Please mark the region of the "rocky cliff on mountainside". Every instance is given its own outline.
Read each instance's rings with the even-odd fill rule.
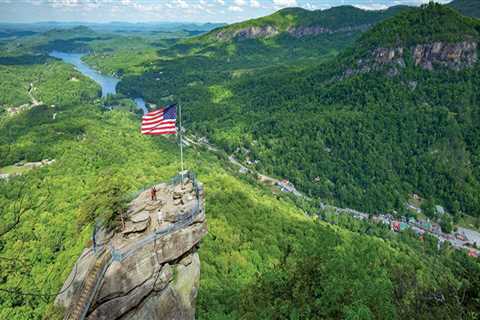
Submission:
[[[350,68],[345,71],[346,76],[378,70],[385,68],[390,76],[394,76],[398,74],[399,70],[406,67],[406,61],[410,59],[413,61],[414,65],[425,70],[433,70],[439,67],[445,67],[449,69],[458,71],[467,68],[472,67],[478,60],[478,43],[475,41],[465,41],[456,43],[438,42],[416,45],[410,48],[399,47],[393,48],[377,48],[370,53],[367,57],[356,61],[356,68]]]
[[[217,39],[224,41],[234,39],[240,40],[247,39],[266,38],[276,36],[282,32],[274,26],[270,25],[260,26],[251,26],[232,31],[227,29],[219,32],[216,35]],[[286,31],[287,34],[296,38],[302,38],[310,36],[316,36],[322,34],[330,34],[342,32],[363,31],[367,30],[370,25],[362,25],[351,27],[345,27],[334,29],[328,28],[318,25],[312,26],[303,26],[289,27]]]
[[[239,40],[244,39],[266,38],[277,35],[279,33],[278,29],[269,25],[260,27],[252,26],[240,29],[234,31],[226,30],[218,32],[216,36],[218,40],[229,40],[234,38]]]
[[[76,309],[82,310],[81,304],[85,304],[85,319],[123,320],[174,319],[195,319],[195,303],[200,279],[200,262],[197,250],[200,241],[207,231],[203,201],[203,192],[200,184],[197,190],[190,180],[184,187],[162,184],[156,186],[158,193],[158,200],[151,201],[149,190],[143,192],[130,204],[127,219],[121,231],[108,234],[96,233],[97,254],[94,254],[92,248],[86,249],[77,262],[77,266],[66,281],[61,293],[55,303],[66,310],[67,319],[81,319],[73,315]],[[90,280],[95,264],[106,256],[105,271],[96,273],[101,275],[100,280]],[[82,296],[88,296],[87,292],[93,293],[91,302]],[[87,291],[89,284],[93,289]]]
[[[311,26],[303,27],[302,26],[296,27],[291,27],[287,30],[288,34],[292,36],[297,38],[301,38],[310,36],[314,36],[322,34],[329,34],[345,32],[361,31],[362,32],[366,31],[371,25],[365,24],[366,25],[361,25],[350,27],[343,27],[335,29],[327,28],[319,25],[315,26]]]

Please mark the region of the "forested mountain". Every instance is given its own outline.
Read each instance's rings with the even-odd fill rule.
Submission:
[[[463,14],[467,16],[476,17],[476,18],[480,18],[480,9],[477,0],[454,0],[448,4],[450,7],[454,8]]]
[[[269,16],[215,29],[202,36],[184,39],[167,48],[158,50],[159,59],[152,61],[147,71],[138,78],[125,76],[119,88],[122,92],[132,95],[140,95],[150,98],[168,97],[180,87],[221,82],[247,74],[263,68],[269,68],[276,65],[298,68],[310,67],[337,55],[341,51],[350,46],[366,30],[376,23],[394,15],[398,12],[409,10],[407,6],[398,6],[382,11],[368,11],[349,6],[342,6],[326,10],[311,11],[299,8],[289,8],[281,10]],[[106,65],[100,57],[91,57],[89,62],[110,73],[117,73],[113,66]]]
[[[201,41],[232,40],[230,39],[241,40],[255,38],[266,38],[283,34],[298,38],[323,34],[327,34],[366,30],[371,26],[408,8],[405,6],[395,6],[386,10],[372,11],[363,10],[352,6],[340,6],[325,10],[308,10],[301,8],[288,8],[280,10],[271,15],[234,24],[214,30],[197,39]]]
[[[125,72],[120,87],[124,93],[139,95],[154,103],[181,102],[187,134],[204,135],[228,152],[216,154],[192,145],[185,149],[186,164],[204,184],[209,232],[200,248],[202,271],[197,303],[198,319],[479,319],[480,271],[479,261],[427,234],[420,238],[411,231],[394,234],[384,225],[331,213],[319,210],[315,201],[293,199],[260,184],[253,176],[243,175],[225,159],[230,154],[250,162],[262,172],[289,179],[312,198],[371,211],[403,212],[407,198],[413,193],[443,205],[454,215],[461,211],[478,216],[480,205],[480,67],[478,61],[479,23],[443,6],[431,5],[404,11],[362,32],[351,31],[296,37],[287,33],[260,39],[211,39],[207,36],[164,43],[155,38],[101,36],[84,27],[75,32],[57,30],[0,44],[0,168],[19,169],[22,162],[56,159],[52,163],[0,182],[0,319],[62,319],[62,310],[53,309],[53,302],[79,255],[90,243],[95,222],[107,215],[120,225],[119,210],[139,190],[170,178],[179,170],[176,139],[139,135],[140,116],[128,108],[106,109],[105,105],[119,97],[100,99],[100,87],[70,66],[43,54],[57,45],[96,51],[85,59],[110,73]],[[364,13],[346,6],[334,12]],[[290,11],[311,14],[295,9],[281,11],[279,15],[291,15]],[[361,25],[377,13],[356,20]],[[337,22],[327,27],[343,28]]]
[[[272,194],[271,190],[257,183],[254,179],[237,174],[237,168],[230,168],[228,162],[200,148],[190,147],[185,150],[186,164],[205,185],[206,204],[209,232],[199,251],[203,265],[197,307],[199,319],[279,319],[292,318],[411,319],[417,317],[428,319],[472,319],[479,312],[478,303],[480,266],[476,260],[448,246],[437,250],[436,238],[426,236],[422,242],[413,234],[394,235],[384,226],[342,217],[335,219],[336,227],[307,215],[286,196]],[[139,134],[139,116],[124,109],[109,111],[98,98],[98,86],[71,67],[55,60],[44,61],[32,59],[30,64],[8,64],[9,72],[15,73],[22,69],[22,82],[29,83],[45,77],[35,93],[47,103],[17,113],[0,115],[1,166],[12,165],[18,161],[35,161],[47,158],[57,160],[51,164],[0,182],[0,318],[16,320],[62,319],[62,310],[53,309],[54,299],[79,255],[89,243],[95,219],[117,212],[115,208],[131,199],[138,190],[159,181],[166,181],[178,171],[177,147],[174,139],[159,137],[146,137]],[[92,215],[91,208],[97,208],[98,216]]]
[[[291,180],[307,193],[344,205],[371,211],[404,210],[404,203],[413,192],[431,198],[455,212],[461,211],[474,215],[478,215],[480,179],[478,89],[478,22],[463,16],[444,6],[431,4],[417,9],[407,10],[375,26],[361,36],[352,48],[342,52],[335,62],[305,64],[300,67],[273,67],[242,72],[227,70],[232,66],[218,58],[209,73],[209,57],[191,56],[158,63],[153,70],[140,77],[126,77],[119,85],[124,92],[139,94],[151,101],[178,99],[184,103],[187,124],[196,134],[204,134],[231,152],[238,151],[237,156],[258,160],[257,169]],[[242,59],[247,59],[248,52],[242,52]],[[237,59],[234,52],[230,61]],[[202,70],[201,75],[192,69]]]
[[[311,11],[299,8],[289,8],[281,10],[269,16],[218,28],[202,36],[183,39],[167,49],[159,50],[160,58],[142,77],[149,80],[139,82],[135,80],[120,86],[124,92],[134,93],[136,89],[135,83],[144,88],[138,88],[143,92],[161,89],[161,95],[168,96],[170,91],[177,87],[205,81],[221,81],[255,69],[278,65],[294,65],[298,67],[318,63],[327,58],[334,56],[340,51],[349,46],[366,30],[376,23],[394,15],[409,8],[405,6],[398,6],[382,11],[368,11],[349,6],[343,6],[325,10]],[[156,81],[153,89],[151,81]]]

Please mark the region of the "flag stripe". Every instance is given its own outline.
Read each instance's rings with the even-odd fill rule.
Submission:
[[[159,119],[151,120],[144,120],[143,119],[142,124],[153,124],[158,123],[163,121],[163,118]]]
[[[159,130],[172,129],[176,129],[175,125],[167,125],[165,126],[161,126],[149,128],[143,128],[143,126],[141,130],[143,134],[144,133],[155,130]]]
[[[177,133],[176,124],[176,105],[170,105],[170,106],[146,113],[142,118],[141,134],[152,135],[169,134],[173,134]]]
[[[144,121],[142,122],[142,126],[150,126],[154,125],[154,126],[159,124],[168,123],[176,123],[176,121],[174,120],[161,120],[157,121],[154,121],[150,122]]]
[[[154,130],[144,134],[149,135],[153,135],[170,134],[175,134],[177,133],[176,129],[171,129],[173,130]]]
[[[163,123],[148,125],[142,125],[142,130],[157,128],[167,128],[175,127],[175,123],[165,123],[161,122]]]
[[[161,118],[163,118],[163,112],[156,115],[148,116],[143,116],[142,119],[145,120],[153,120]]]

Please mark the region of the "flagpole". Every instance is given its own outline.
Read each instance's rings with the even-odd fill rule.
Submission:
[[[181,178],[182,188],[183,186],[183,175],[184,171],[183,154],[183,147],[182,128],[182,119],[181,104],[179,104],[179,109],[180,129],[179,127],[180,133],[180,147],[181,165]]]

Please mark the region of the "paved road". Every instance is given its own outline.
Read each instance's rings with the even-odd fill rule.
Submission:
[[[473,242],[476,243],[477,246],[480,246],[480,233],[476,231],[469,229],[464,228],[462,227],[458,227],[458,232],[465,235],[469,241],[473,243]]]

